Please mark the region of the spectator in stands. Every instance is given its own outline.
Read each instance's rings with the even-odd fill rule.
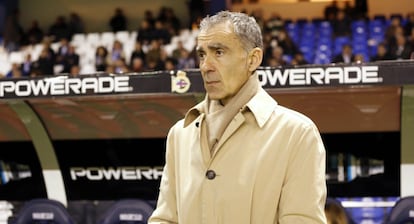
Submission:
[[[190,51],[190,57],[192,57],[195,61],[195,68],[199,68],[198,67],[200,63],[200,60],[198,56],[197,49],[197,39],[195,39],[195,43],[191,50]]]
[[[413,28],[411,33],[409,33],[411,34],[407,36],[407,41],[408,43],[411,47],[414,52],[414,28]]]
[[[298,52],[297,52],[292,59],[290,63],[292,65],[305,65],[310,63],[305,59],[305,58],[303,54],[304,53]]]
[[[139,27],[137,31],[137,37],[136,41],[140,42],[142,45],[143,46],[148,46],[154,38],[154,26],[153,28],[148,20],[142,20]]]
[[[390,47],[390,53],[392,56],[393,57],[398,60],[406,59],[410,59],[412,48],[408,42],[407,41],[406,37],[402,34],[395,36],[396,43]]]
[[[366,62],[365,56],[364,55],[360,53],[356,53],[354,57],[354,61],[353,62],[357,63],[361,63]]]
[[[145,62],[143,58],[139,57],[134,57],[130,62],[131,66],[130,64],[130,70],[131,72],[135,72],[139,73],[140,72],[144,72],[146,70],[145,66]]]
[[[22,63],[21,64],[20,69],[22,73],[22,76],[27,77],[29,77],[31,75],[33,68],[33,64],[32,57],[30,53],[27,53]]]
[[[413,33],[414,27],[414,12],[409,12],[411,13],[408,13],[406,22],[405,23],[403,27],[404,29],[404,35],[407,37],[411,36],[412,31]]]
[[[59,17],[58,15],[54,23],[49,27],[48,34],[49,37],[52,38],[52,42],[57,42],[64,38],[68,40],[72,39],[71,38],[70,29],[64,16],[60,15]]]
[[[160,59],[156,60],[158,59],[152,58],[148,58],[146,64],[146,65],[145,71],[157,71],[164,70],[165,68],[165,62]]]
[[[292,57],[297,53],[300,51],[298,47],[289,35],[286,30],[283,29],[279,31],[277,37],[277,45],[281,47],[283,49],[283,53]]]
[[[189,69],[194,68],[196,67],[195,63],[195,59],[191,57],[190,53],[187,49],[183,48],[182,50],[181,48],[181,53],[179,58],[178,59],[177,69]]]
[[[402,25],[402,22],[400,17],[392,17],[389,26],[386,28],[384,36],[384,40],[387,45],[387,46],[390,51],[391,46],[393,46],[396,42],[396,38],[395,40],[396,35],[402,34],[404,33],[404,29]]]
[[[177,68],[177,61],[176,59],[172,57],[169,57],[165,60],[164,65],[164,69],[168,71],[172,70],[176,70]]]
[[[69,24],[68,22],[70,33],[71,38],[74,34],[85,33],[85,26],[83,21],[79,14],[75,12],[71,12],[69,16]]]
[[[335,38],[338,37],[351,36],[352,32],[351,29],[351,25],[352,19],[346,14],[344,10],[338,10],[337,15],[336,13],[336,18],[331,21],[333,33],[333,37]]]
[[[349,19],[353,20],[355,17],[355,12],[354,8],[351,4],[351,1],[345,1],[344,4],[343,8],[340,10],[343,10],[345,14]]]
[[[182,40],[178,40],[180,41],[177,41],[176,48],[174,48],[171,54],[171,56],[177,60],[178,60],[179,57],[181,57],[181,52],[184,48],[185,50],[184,45]]]
[[[168,30],[170,36],[178,35],[181,29],[181,23],[180,19],[176,16],[174,10],[170,7],[162,7],[160,11],[160,13],[157,19],[157,20],[161,21],[164,27],[164,28]]]
[[[57,52],[58,55],[63,56],[64,56],[68,54],[70,45],[70,41],[66,38],[61,38],[59,42],[59,46]]]
[[[25,34],[26,41],[26,44],[33,45],[38,44],[42,42],[44,36],[44,32],[42,28],[39,27],[39,25],[38,20],[33,20],[30,27],[28,29]]]
[[[76,76],[80,75],[81,71],[80,66],[78,65],[72,65],[70,68],[70,75],[75,76]]]
[[[110,50],[109,55],[110,63],[115,63],[117,60],[121,59],[125,60],[125,54],[124,47],[122,42],[118,40],[114,40],[111,51]]]
[[[160,190],[156,208],[149,219],[148,224],[163,223],[326,223],[324,208],[326,193],[325,166],[325,149],[317,128],[310,119],[279,104],[261,87],[256,69],[260,66],[263,55],[262,30],[253,18],[241,13],[224,11],[201,20],[197,44],[201,74],[206,92],[205,99],[187,112],[185,117],[179,121],[170,129],[166,142],[166,161],[160,184]]]
[[[128,73],[130,71],[129,67],[126,62],[125,58],[119,58],[115,60],[112,64],[114,67],[113,66],[114,72],[115,74],[119,74]]]
[[[324,209],[327,220],[327,224],[350,224],[352,223],[348,222],[348,217],[345,209],[340,203],[340,202],[335,199],[331,198],[330,198],[326,201],[325,205],[325,209]]]
[[[346,63],[346,64],[350,63],[355,62],[355,55],[354,55],[352,46],[348,44],[344,44],[342,47],[342,50],[340,54],[334,56],[331,62],[334,63]]]
[[[107,48],[101,45],[97,47],[95,53],[95,60],[94,62],[95,66],[95,70],[99,72],[104,71],[106,71],[108,66],[110,63],[109,54]]]
[[[277,46],[277,40],[271,36],[271,33],[265,32],[262,35],[263,43],[263,57],[262,64],[263,66],[267,66],[268,59],[272,57],[272,52],[273,48]]]
[[[272,12],[271,16],[264,22],[264,32],[269,33],[270,33],[272,37],[277,38],[281,30],[284,30],[284,21],[280,15],[280,14],[276,12]]]
[[[164,24],[161,20],[156,20],[155,22],[155,26],[152,34],[154,39],[158,40],[162,46],[170,43],[171,38],[171,34],[169,30],[168,31]]]
[[[155,67],[153,66],[160,64],[161,60],[161,51],[162,51],[160,42],[159,41],[154,39],[154,40],[151,41],[151,44],[149,49],[147,53],[146,54],[146,64],[148,68],[154,69]]]
[[[72,67],[77,66],[79,66],[80,57],[78,53],[76,53],[76,49],[74,45],[69,44],[68,52],[66,54],[63,59],[63,69],[62,73],[70,73],[72,69]]]
[[[35,61],[33,65],[35,71],[34,72],[38,75],[48,75],[46,76],[54,75],[54,61],[48,49],[44,47],[41,52],[39,56],[38,60]]]
[[[328,21],[332,21],[336,19],[337,14],[339,10],[338,1],[336,0],[332,0],[330,4],[325,7],[324,12],[324,19]]]
[[[114,32],[123,31],[127,30],[127,18],[122,8],[119,7],[115,9],[114,15],[110,18],[109,25],[112,31]]]
[[[355,19],[361,19],[365,20],[368,19],[368,1],[366,0],[354,0],[354,9]]]
[[[56,60],[56,54],[57,54],[51,46],[52,40],[49,38],[45,38],[42,43],[42,49],[46,51],[47,55],[47,58],[53,63],[51,64],[55,64]]]
[[[377,50],[375,55],[372,57],[371,57],[370,61],[374,62],[377,61],[389,60],[393,60],[395,59],[389,52],[385,43],[379,43],[377,46]]]
[[[204,0],[188,0],[187,2],[190,21],[188,28],[192,30],[193,24],[198,24],[200,18],[204,17],[207,13],[207,9],[205,4],[206,4]]]
[[[275,67],[287,65],[288,64],[286,60],[284,58],[284,53],[283,48],[279,46],[276,46],[272,48],[272,53],[270,57],[270,58],[267,59],[267,61],[266,65],[271,67]]]
[[[5,21],[3,33],[3,44],[5,48],[8,52],[17,51],[19,50],[22,43],[24,39],[24,31],[19,21],[20,13],[19,9],[15,9],[6,17]]]
[[[155,23],[156,19],[154,15],[153,11],[149,10],[145,10],[144,15],[144,19],[142,20],[146,20],[144,21],[148,22],[149,26],[151,27],[155,27]]]
[[[130,67],[134,67],[133,64],[135,62],[133,62],[136,58],[140,58],[143,64],[144,67],[145,65],[146,55],[142,47],[142,46],[141,42],[137,41],[136,40],[134,47],[134,49],[131,54],[130,59]]]
[[[59,46],[55,56],[54,64],[56,69],[55,68],[54,72],[57,73],[69,72],[68,67],[65,72],[64,70],[65,66],[65,58],[68,53],[69,49],[69,42],[66,38],[62,38],[59,42]]]
[[[6,73],[6,77],[9,78],[18,78],[22,77],[22,72],[20,68],[20,64],[15,62],[11,64],[13,65],[12,66],[9,72]]]

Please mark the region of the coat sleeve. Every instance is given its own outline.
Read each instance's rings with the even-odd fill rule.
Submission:
[[[291,146],[291,153],[289,159],[289,164],[282,189],[279,208],[279,224],[305,223],[311,224],[313,223],[326,224],[324,209],[327,191],[326,187],[325,164],[325,149],[318,130],[312,122],[310,125],[305,125],[293,132],[292,137],[296,140]]]
[[[174,127],[172,127],[168,134],[167,138],[165,160],[165,164],[163,170],[162,178],[160,184],[159,193],[156,207],[154,211],[148,221],[148,224],[167,224],[178,223],[177,211],[176,194],[175,196],[176,190],[175,159],[174,132]]]

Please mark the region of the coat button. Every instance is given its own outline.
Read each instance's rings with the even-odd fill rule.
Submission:
[[[199,126],[199,122],[196,122],[195,125],[198,129]]]
[[[212,170],[208,170],[206,173],[206,177],[210,180],[214,179],[216,177],[216,173]]]

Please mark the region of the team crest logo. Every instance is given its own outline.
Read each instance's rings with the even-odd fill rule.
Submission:
[[[191,84],[189,79],[186,75],[186,72],[182,71],[178,71],[176,74],[176,76],[171,76],[171,84],[172,84],[171,88],[172,92],[183,93],[187,92],[189,89]]]

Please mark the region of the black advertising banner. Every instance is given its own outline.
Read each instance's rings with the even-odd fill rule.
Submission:
[[[101,73],[96,75],[67,76],[63,75],[32,78],[10,79],[0,79],[0,99],[33,98],[56,97],[71,97],[128,94],[167,93],[189,93],[204,92],[201,75],[198,69],[181,71],[163,71],[140,73],[112,74]],[[406,61],[390,61],[378,63],[332,65],[316,65],[280,67],[274,68],[261,67],[257,71],[261,85],[266,89],[279,88],[318,87],[329,87],[359,85],[399,85],[414,84],[414,60],[408,60]]]

